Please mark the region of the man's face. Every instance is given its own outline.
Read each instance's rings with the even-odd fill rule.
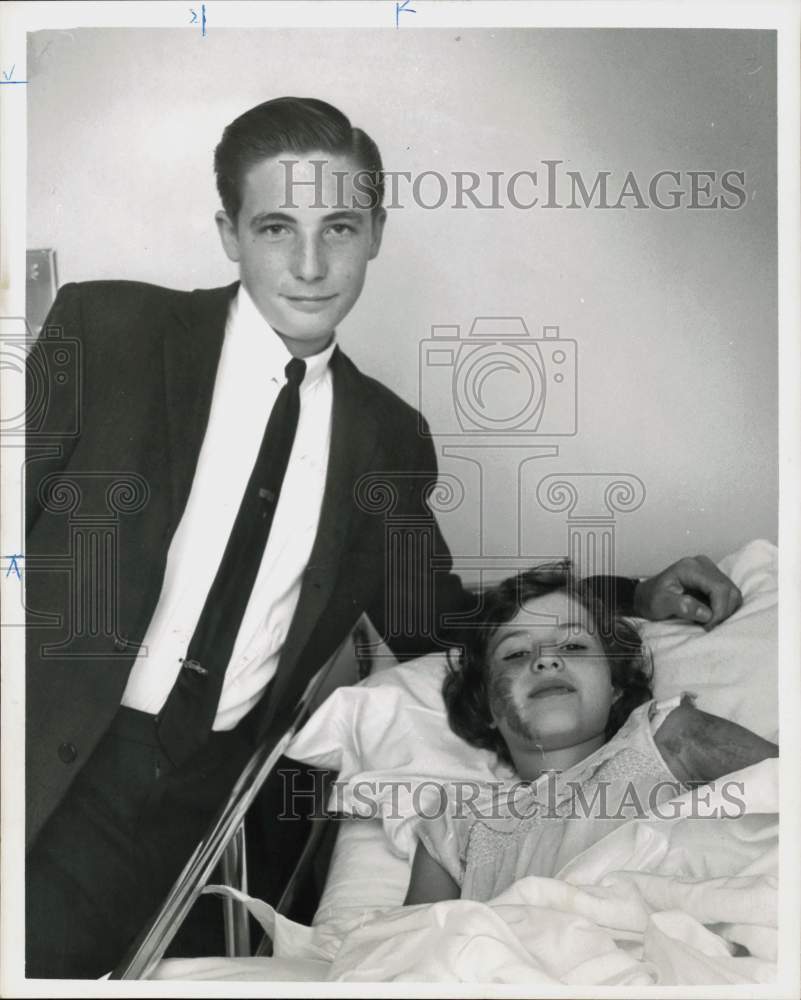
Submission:
[[[241,281],[266,321],[281,335],[290,351],[299,358],[314,354],[325,348],[339,322],[346,316],[358,298],[364,283],[367,264],[379,251],[386,213],[353,206],[360,196],[351,179],[361,169],[348,157],[319,152],[300,155],[289,153],[266,159],[251,168],[244,176],[241,207],[236,223],[221,211],[215,216],[226,255],[239,264]],[[312,161],[325,161],[323,168],[313,166]],[[282,161],[292,161],[291,171]]]

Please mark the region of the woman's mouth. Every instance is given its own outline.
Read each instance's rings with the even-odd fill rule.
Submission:
[[[557,697],[573,693],[575,693],[575,687],[566,683],[554,683],[539,686],[528,694],[528,698],[533,699],[539,699],[551,697]]]

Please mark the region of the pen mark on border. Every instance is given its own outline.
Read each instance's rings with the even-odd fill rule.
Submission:
[[[9,560],[9,566],[5,575],[7,578],[11,573],[13,569],[17,576],[21,581],[21,575],[19,566],[17,562],[18,559],[22,559],[25,557],[21,553],[11,554],[3,557]]]
[[[194,8],[189,8],[192,17],[189,23],[192,24],[200,23],[202,37],[206,37],[206,25],[207,21],[206,14],[206,6],[204,2],[201,6],[201,16],[199,22],[197,12]]]
[[[408,13],[415,14],[416,10],[408,6],[411,0],[402,0],[402,2],[395,2],[395,25],[397,29],[399,26],[399,18],[401,13]]]
[[[9,71],[3,70],[2,73],[2,80],[0,80],[0,85],[16,85],[27,84],[28,80],[16,80],[12,79],[15,70],[16,64],[13,63]]]

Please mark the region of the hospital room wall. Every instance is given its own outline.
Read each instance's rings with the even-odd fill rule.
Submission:
[[[390,211],[382,252],[370,265],[363,297],[338,333],[353,360],[415,406],[432,383],[420,366],[420,346],[435,324],[469,327],[475,316],[522,316],[533,333],[550,324],[577,344],[577,434],[540,439],[560,453],[536,458],[530,446],[467,451],[478,463],[457,456],[462,438],[437,437],[441,471],[463,483],[464,499],[439,519],[454,553],[465,556],[552,556],[567,550],[566,514],[542,509],[535,487],[547,474],[630,474],[645,484],[640,508],[615,515],[617,569],[646,573],[687,552],[705,551],[718,558],[754,536],[777,540],[777,358],[774,38],[768,32],[452,31],[207,32],[166,29],[160,32],[80,30],[31,34],[29,52],[28,246],[56,248],[60,282],[120,277],[186,288],[225,284],[237,276],[217,243],[211,153],[225,124],[246,108],[280,94],[315,95],[331,101],[377,140],[388,169],[422,172],[537,170],[542,185],[545,159],[558,159],[591,182],[599,171],[611,171],[610,190],[618,190],[628,170],[645,186],[657,171],[690,171],[744,171],[746,202],[739,210],[627,209],[425,209],[409,203]],[[453,398],[432,388],[423,405],[436,432],[453,425]],[[596,496],[582,513],[603,512]]]

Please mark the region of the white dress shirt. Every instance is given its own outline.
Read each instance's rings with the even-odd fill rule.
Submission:
[[[230,308],[214,389],[210,414],[186,508],[170,545],[162,591],[122,698],[122,705],[156,715],[161,710],[175,682],[226,545],[259,450],[270,412],[285,381],[284,367],[293,357],[259,312],[242,285]],[[276,670],[279,656],[297,605],[302,579],[318,528],[329,454],[333,388],[329,362],[334,349],[333,341],[326,350],[305,359],[307,368],[300,390],[300,411],[298,427],[268,541],[226,672],[213,730],[231,730],[258,700]]]

